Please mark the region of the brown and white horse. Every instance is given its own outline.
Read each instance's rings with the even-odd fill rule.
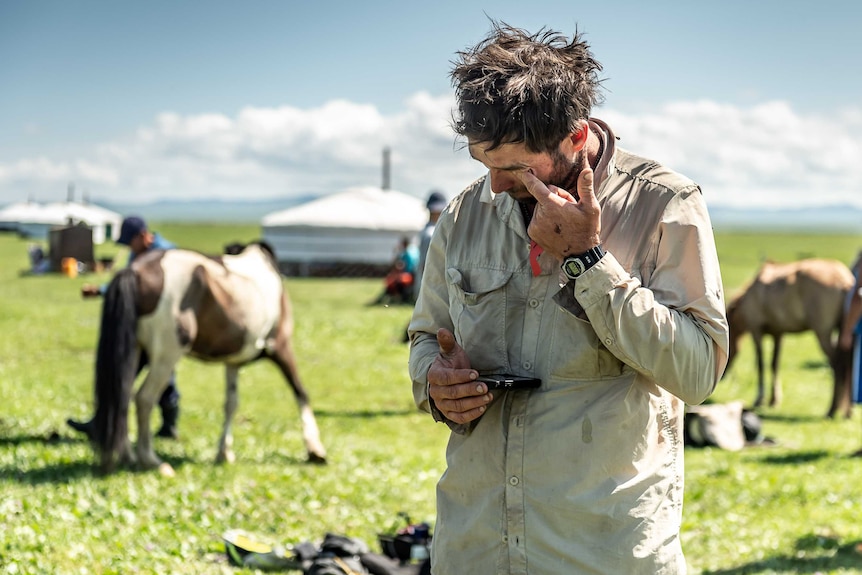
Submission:
[[[93,438],[103,471],[112,472],[118,457],[120,463],[135,463],[144,468],[166,467],[154,453],[150,425],[150,414],[178,361],[186,355],[205,361],[225,363],[226,369],[226,395],[223,426],[216,462],[233,462],[231,422],[238,404],[237,385],[239,367],[261,358],[271,359],[279,367],[291,386],[298,403],[309,462],[325,462],[326,454],[309,400],[298,375],[292,348],[292,310],[270,247],[262,243],[253,243],[234,254],[213,258],[188,250],[153,251],[137,257],[130,267],[119,272],[110,283],[104,299],[96,361],[96,409]],[[148,369],[146,377],[134,396],[138,427],[138,439],[133,451],[128,435],[128,414],[141,350],[148,355]]]

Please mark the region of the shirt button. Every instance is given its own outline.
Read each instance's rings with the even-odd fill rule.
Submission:
[[[539,300],[535,298],[533,298],[529,300],[528,305],[532,308],[537,308],[539,305]]]
[[[611,338],[607,338],[604,340],[606,345],[609,346],[613,344],[613,339]]]
[[[507,535],[503,535],[502,537],[502,541],[503,543],[507,543],[508,541],[508,537]]]
[[[527,361],[526,360],[523,364],[524,369],[529,371],[530,370],[532,369],[533,365],[531,362]]]
[[[509,483],[513,486],[517,486],[519,483],[519,478],[516,476],[512,476],[509,481]]]

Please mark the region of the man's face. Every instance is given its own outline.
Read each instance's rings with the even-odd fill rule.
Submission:
[[[139,255],[147,251],[151,243],[152,242],[148,242],[148,238],[149,232],[143,231],[132,238],[129,243],[129,248],[134,254]]]
[[[568,191],[575,191],[578,174],[586,166],[583,150],[574,151],[567,137],[554,153],[536,153],[528,151],[523,143],[514,143],[504,144],[492,150],[488,150],[489,143],[470,143],[469,148],[471,156],[489,169],[492,191],[496,193],[506,193],[520,201],[529,201],[534,199],[517,176],[519,172],[529,170],[541,181],[547,185],[554,185]]]

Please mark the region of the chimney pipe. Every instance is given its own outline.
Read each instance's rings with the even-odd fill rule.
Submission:
[[[390,158],[391,152],[390,148],[386,147],[383,150],[383,161],[382,184],[382,190],[389,190],[391,183],[391,173]]]

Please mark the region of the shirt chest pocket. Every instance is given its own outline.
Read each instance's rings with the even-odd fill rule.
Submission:
[[[450,316],[455,329],[456,339],[466,351],[474,369],[492,371],[508,371],[508,359],[505,335],[506,331],[507,288],[513,272],[490,270],[459,270],[451,267],[447,271],[447,280],[450,303]]]

